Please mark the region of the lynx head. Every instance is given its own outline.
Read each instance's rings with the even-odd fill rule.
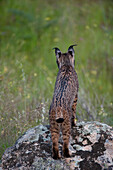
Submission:
[[[52,49],[55,49],[56,59],[57,64],[59,69],[64,65],[71,65],[73,68],[75,64],[74,54],[75,54],[73,47],[73,46],[77,46],[76,43],[75,45],[71,45],[68,49],[68,52],[66,53],[61,53],[61,50],[60,52],[59,48],[56,47]]]

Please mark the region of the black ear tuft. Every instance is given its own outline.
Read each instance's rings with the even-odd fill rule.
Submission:
[[[55,53],[57,58],[61,56],[61,52],[59,48],[56,47],[52,49],[55,49]]]
[[[73,57],[75,53],[75,52],[73,48],[73,46],[77,46],[77,44],[73,44],[75,45],[71,45],[68,49],[68,51]]]

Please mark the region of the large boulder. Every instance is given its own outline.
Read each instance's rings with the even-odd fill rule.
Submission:
[[[40,125],[28,130],[16,141],[15,145],[7,149],[4,153],[2,157],[2,169],[15,170],[39,170],[37,169],[45,170],[58,170],[56,169],[61,170],[65,169],[70,170],[78,169],[83,170],[102,170],[100,169],[107,170],[112,170],[113,168],[113,128],[105,124],[97,122],[78,122],[76,126],[72,129],[70,143],[70,149],[72,153],[72,157],[68,158],[63,158],[63,157],[59,160],[55,160],[50,156],[52,155],[51,150],[52,144],[51,137],[49,129],[49,126],[46,126]],[[63,142],[62,140],[62,136],[61,134],[59,141],[59,147],[61,154],[62,152],[62,146]]]

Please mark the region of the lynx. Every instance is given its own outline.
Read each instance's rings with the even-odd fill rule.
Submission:
[[[63,137],[63,153],[64,157],[70,157],[69,144],[70,135],[71,131],[71,126],[74,126],[76,124],[75,120],[76,112],[76,108],[78,96],[78,79],[77,74],[74,68],[75,64],[74,54],[75,54],[73,47],[77,45],[72,45],[68,48],[68,52],[66,53],[61,53],[61,51],[57,48],[53,48],[55,49],[56,59],[57,64],[59,69],[55,85],[54,93],[52,101],[49,112],[50,126],[51,135],[52,139],[52,155],[54,159],[58,159],[61,158],[61,154],[60,156],[58,145],[60,130],[61,129]]]

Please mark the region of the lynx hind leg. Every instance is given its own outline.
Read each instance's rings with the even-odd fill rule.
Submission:
[[[55,159],[60,159],[61,157],[61,156],[59,152],[58,142],[59,140],[59,130],[57,126],[57,129],[55,128],[51,130],[52,140],[52,157]]]
[[[75,121],[76,117],[76,109],[78,97],[78,96],[77,94],[73,102],[72,108],[72,112],[71,125],[74,126],[76,125],[76,119]]]
[[[58,145],[59,137],[59,133],[60,129],[59,125],[56,121],[54,117],[51,117],[50,120],[50,128],[52,140],[52,157],[55,159],[60,159],[61,155],[60,157]]]
[[[68,116],[66,112],[66,116],[63,123],[62,122],[62,127],[63,141],[63,153],[64,157],[70,157],[71,156],[69,150],[69,141],[70,137],[71,125],[69,115]]]

